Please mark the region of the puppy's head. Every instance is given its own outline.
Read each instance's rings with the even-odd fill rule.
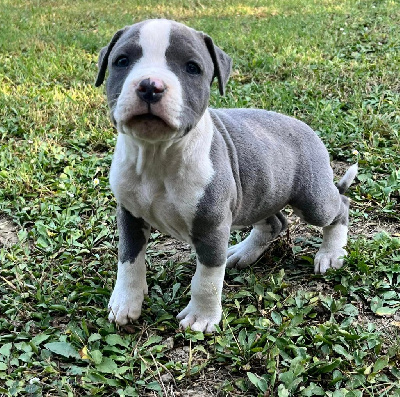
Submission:
[[[104,80],[107,67],[110,71],[106,86],[107,96],[111,112],[111,118],[118,131],[146,141],[163,141],[181,137],[190,131],[199,121],[208,105],[211,84],[215,76],[218,80],[220,92],[222,95],[231,70],[231,58],[215,45],[210,37],[176,22],[160,19],[146,21],[126,27],[116,33],[109,44],[101,50],[98,64],[99,70],[95,86],[100,86]]]

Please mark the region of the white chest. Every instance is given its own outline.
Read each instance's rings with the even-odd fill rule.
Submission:
[[[120,134],[114,156],[110,174],[110,182],[112,190],[118,202],[124,206],[133,216],[142,218],[152,226],[167,234],[190,243],[190,234],[197,205],[213,175],[213,170],[208,151],[202,152],[198,150],[190,155],[184,150],[187,145],[172,145],[167,148],[163,147],[148,147],[139,149],[131,146],[130,138]]]

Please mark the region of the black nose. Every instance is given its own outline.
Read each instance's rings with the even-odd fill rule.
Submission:
[[[162,97],[165,90],[165,88],[161,82],[157,80],[153,80],[153,81],[149,78],[141,81],[137,89],[137,95],[144,101],[149,104],[155,103],[159,101]]]

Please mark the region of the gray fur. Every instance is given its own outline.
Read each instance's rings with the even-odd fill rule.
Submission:
[[[133,217],[122,205],[118,205],[117,212],[117,220],[119,235],[119,244],[118,253],[119,261],[123,263],[128,261],[133,263],[143,248],[147,243],[147,239],[143,230],[149,229],[149,225],[145,223],[143,219]]]
[[[358,165],[354,164],[347,170],[345,174],[337,184],[336,182],[336,186],[341,194],[343,194],[347,191],[355,177],[358,171]]]
[[[107,83],[107,95],[113,121],[119,132],[110,178],[111,187],[119,203],[120,258],[119,275],[110,304],[110,319],[121,323],[138,318],[143,294],[146,290],[144,252],[149,225],[191,243],[197,253],[197,269],[192,281],[192,292],[190,304],[178,315],[182,326],[191,326],[193,330],[211,331],[221,316],[220,303],[224,266],[244,267],[258,259],[271,243],[288,225],[281,210],[289,204],[305,222],[324,227],[324,239],[315,261],[315,272],[323,273],[329,268],[342,267],[347,235],[349,200],[343,195],[357,173],[356,166],[352,167],[335,187],[327,149],[312,129],[299,120],[273,112],[251,109],[208,109],[210,86],[214,78],[218,79],[220,93],[223,94],[231,69],[231,59],[207,35],[175,22],[163,20],[151,20],[127,27],[117,33],[100,55],[97,85],[101,85],[108,65],[110,73]],[[160,84],[159,101],[144,104],[138,88],[143,79],[149,79],[148,84]],[[230,229],[254,225],[248,238],[236,246],[228,248]],[[125,68],[116,62],[122,55],[130,60]],[[199,67],[195,73],[186,66],[193,62]],[[136,304],[131,303],[127,296],[138,296]],[[127,295],[126,286],[133,290]]]
[[[130,27],[126,27],[118,31],[107,46],[102,49],[99,56],[99,71],[95,85],[99,86],[103,83],[107,67],[109,70],[113,68],[114,72],[107,80],[106,89],[108,102],[111,109],[114,107],[116,99],[121,91],[126,75],[137,60],[141,58],[142,54],[142,48],[137,43],[141,23]],[[119,55],[129,55],[130,60],[131,62],[128,68],[119,70],[112,66]]]
[[[183,91],[183,102],[192,111],[188,112],[183,112],[181,116],[183,125],[185,126],[185,133],[189,132],[196,124],[207,108],[210,94],[210,88],[213,78],[213,64],[210,58],[201,56],[205,49],[205,44],[203,38],[194,30],[188,30],[178,24],[172,28],[171,35],[170,44],[166,52],[167,64],[169,68],[178,78],[185,89]],[[201,65],[204,75],[188,75],[181,66],[189,59]]]
[[[214,45],[213,40],[209,36],[204,34],[204,41],[214,64],[214,73],[213,77],[217,77],[219,86],[219,91],[221,95],[224,95],[227,81],[231,72],[232,61],[231,58],[218,47]]]
[[[211,109],[214,124],[219,127],[219,133],[224,137],[227,149],[234,153],[230,160],[232,167],[224,167],[223,173],[232,173],[229,177],[235,179],[237,189],[230,189],[231,200],[233,201],[232,218],[232,225],[252,225],[275,214],[288,204],[292,205],[301,210],[305,218],[311,218],[315,210],[313,207],[318,207],[317,211],[325,213],[322,217],[329,219],[314,222],[329,224],[337,214],[338,210],[330,210],[328,215],[324,209],[318,210],[327,200],[332,207],[332,200],[340,201],[337,188],[332,184],[333,174],[329,164],[329,156],[320,139],[307,125],[298,120],[277,113],[251,109],[225,109],[217,110]],[[218,162],[223,153],[211,152],[213,163]],[[221,176],[216,169],[215,180],[227,179],[227,175]],[[233,178],[233,172],[239,173],[240,177]],[[207,196],[202,199],[207,201]]]

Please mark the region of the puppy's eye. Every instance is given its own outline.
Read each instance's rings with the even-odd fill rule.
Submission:
[[[115,62],[114,61],[115,66],[120,67],[127,67],[129,65],[129,61],[128,57],[124,56],[121,56],[117,58]]]
[[[190,74],[195,75],[201,74],[201,69],[199,65],[194,62],[191,61],[186,64],[186,72]]]

